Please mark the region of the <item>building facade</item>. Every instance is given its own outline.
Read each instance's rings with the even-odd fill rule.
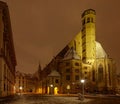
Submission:
[[[7,4],[1,1],[0,2],[0,97],[4,97],[6,96],[13,95],[15,92],[15,74],[16,58],[14,48],[12,33],[11,25],[10,21],[10,17],[8,8]]]
[[[36,88],[38,80],[37,77],[34,76],[34,74],[28,74],[22,73],[18,71],[16,73],[16,77],[15,82],[16,80],[15,87],[15,92],[20,94],[25,93],[36,93]]]
[[[116,67],[115,63],[113,59],[109,57],[99,42],[96,41],[96,14],[95,10],[91,9],[89,9],[84,11],[81,17],[82,17],[82,27],[81,31],[77,34],[75,38],[68,43],[63,50],[54,57],[51,61],[43,70],[39,71],[39,76],[40,78],[39,82],[40,84],[39,88],[43,90],[44,88],[44,92],[41,93],[47,93],[51,86],[49,76],[52,71],[55,70],[59,73],[59,86],[54,85],[51,87],[55,88],[57,87],[59,93],[77,93],[81,92],[82,88],[82,85],[80,81],[82,79],[86,80],[85,81],[84,86],[85,84],[85,92],[91,92],[108,93],[115,93],[116,87],[116,77],[115,79],[116,73]],[[53,76],[53,80],[55,77],[57,76]],[[53,94],[56,94],[54,90]]]

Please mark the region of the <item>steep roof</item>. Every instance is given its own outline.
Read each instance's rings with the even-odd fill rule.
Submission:
[[[50,74],[49,73],[48,77],[59,77],[60,75],[56,70],[52,70]]]
[[[71,59],[75,59],[80,60],[80,58],[77,53],[73,47],[71,47],[66,53],[64,56],[64,60]]]
[[[59,57],[63,58],[65,54],[69,49],[68,45],[66,45],[65,48],[64,48],[55,56],[58,57]]]
[[[99,42],[96,41],[96,58],[103,58],[107,57],[107,55],[105,51]]]

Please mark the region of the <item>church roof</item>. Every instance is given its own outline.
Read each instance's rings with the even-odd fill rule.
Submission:
[[[64,60],[72,59],[76,59],[80,60],[80,58],[77,53],[73,47],[71,47],[66,53],[64,56]]]
[[[60,75],[56,70],[52,70],[50,74],[49,73],[48,77],[59,77]]]
[[[69,50],[69,46],[67,45],[66,44],[65,48],[64,48],[56,55],[63,58],[64,58],[65,53]]]
[[[107,55],[105,51],[99,42],[96,42],[96,58],[103,58],[107,57]]]

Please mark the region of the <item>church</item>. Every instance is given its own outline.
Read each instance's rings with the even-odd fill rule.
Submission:
[[[39,83],[37,87],[39,93],[48,94],[61,94],[72,93],[70,94],[78,93],[82,92],[82,85],[81,80],[84,80],[84,87],[85,93],[113,93],[115,92],[116,84],[116,78],[115,80],[116,72],[116,68],[115,61],[107,55],[107,54],[100,43],[96,40],[96,14],[95,10],[91,9],[88,9],[83,12],[81,16],[82,20],[82,27],[80,32],[75,36],[73,40],[72,40],[56,55],[46,67],[42,70],[41,69],[40,64],[38,69],[39,79]]]

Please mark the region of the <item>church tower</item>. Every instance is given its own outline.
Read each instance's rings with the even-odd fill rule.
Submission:
[[[84,63],[92,64],[96,56],[96,52],[95,48],[96,50],[95,46],[96,48],[95,43],[95,28],[96,30],[95,26],[95,22],[96,14],[95,10],[91,9],[88,9],[84,11],[82,15],[82,32],[81,30],[82,34],[82,38],[81,36],[82,40],[82,59]]]

